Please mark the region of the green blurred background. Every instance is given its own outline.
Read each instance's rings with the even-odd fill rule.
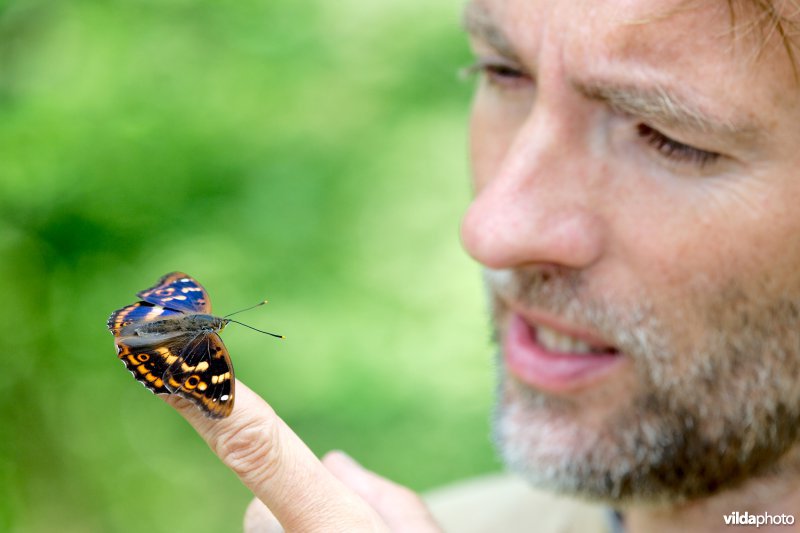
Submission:
[[[494,375],[477,268],[458,247],[458,222],[469,198],[465,127],[471,86],[456,74],[470,59],[459,24],[462,0],[325,1],[321,0],[155,0],[47,2],[5,0],[0,2],[0,315],[5,328],[0,377],[0,531],[239,531],[249,494],[178,415],[136,383],[116,358],[105,318],[170,270],[183,269],[207,287],[219,315],[269,298],[269,305],[239,317],[253,326],[283,333],[289,338],[282,342],[233,325],[223,334],[240,378],[265,397],[318,454],[340,447],[370,468],[421,491],[497,468],[487,434]]]

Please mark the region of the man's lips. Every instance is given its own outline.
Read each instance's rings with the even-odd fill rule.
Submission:
[[[626,361],[625,357],[592,332],[571,327],[546,316],[531,317],[531,313],[522,314],[512,311],[503,341],[504,360],[509,371],[522,382],[546,392],[565,393],[588,387],[606,377],[616,368]]]

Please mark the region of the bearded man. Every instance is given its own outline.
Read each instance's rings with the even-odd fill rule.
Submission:
[[[612,1],[475,0],[466,7],[465,21],[481,76],[472,112],[471,145],[475,198],[464,219],[462,235],[466,250],[485,267],[498,346],[499,383],[495,427],[497,446],[510,467],[538,489],[526,492],[505,479],[470,484],[432,499],[435,515],[454,531],[716,531],[760,515],[759,531],[791,531],[800,508],[800,237],[800,82],[794,42],[800,11],[792,2],[616,0]],[[189,407],[178,407],[257,497],[245,523],[254,531],[280,524],[288,531],[438,531],[440,526],[418,496],[362,468],[339,452],[319,462],[261,399],[241,386],[238,408],[229,419],[211,423]]]

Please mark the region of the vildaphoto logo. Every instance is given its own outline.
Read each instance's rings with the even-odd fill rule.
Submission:
[[[766,512],[758,514],[753,514],[746,511],[742,513],[735,511],[727,515],[723,515],[723,520],[726,525],[744,525],[757,527],[771,525],[793,525],[795,522],[794,516],[789,514],[771,514]]]

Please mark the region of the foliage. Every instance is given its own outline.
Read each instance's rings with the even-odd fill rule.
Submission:
[[[0,445],[0,531],[63,531],[238,531],[249,494],[178,415],[135,383],[116,358],[105,317],[169,270],[183,269],[203,282],[222,315],[269,297],[270,305],[240,317],[247,323],[288,336],[283,342],[231,325],[223,335],[241,379],[264,396],[317,453],[340,447],[376,471],[419,490],[496,468],[487,435],[493,376],[478,271],[458,247],[458,221],[469,199],[465,128],[470,87],[455,75],[469,58],[459,26],[459,2],[392,1],[379,3],[272,0],[78,0],[74,2],[4,0],[0,5],[0,280],[7,334],[2,359],[0,414],[4,430]]]

